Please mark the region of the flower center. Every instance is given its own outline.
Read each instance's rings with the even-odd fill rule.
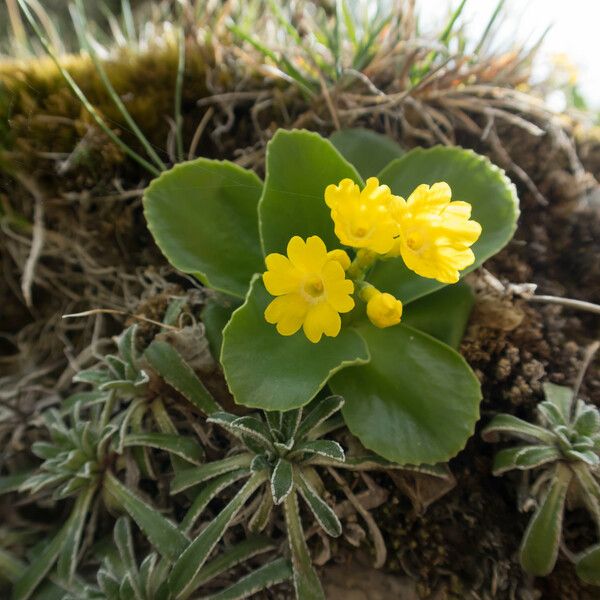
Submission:
[[[406,244],[410,249],[414,251],[418,251],[422,247],[423,243],[423,237],[420,233],[416,232],[411,232],[406,238]]]
[[[323,282],[320,276],[315,275],[311,275],[305,280],[304,285],[304,291],[310,298],[317,299],[323,294],[324,288]]]
[[[367,233],[367,228],[363,226],[358,226],[354,228],[353,229],[353,233],[354,237],[361,238],[363,238]]]

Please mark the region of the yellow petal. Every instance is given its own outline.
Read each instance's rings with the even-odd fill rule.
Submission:
[[[300,275],[290,262],[288,258],[280,254],[274,253],[266,257],[265,262],[268,270],[263,275],[263,281],[268,292],[273,295],[281,295],[293,292],[298,288],[300,280]]]
[[[281,335],[288,336],[294,334],[299,330],[303,323],[307,313],[309,305],[300,294],[286,294],[288,295],[276,297],[267,307],[264,314],[265,320],[269,323],[277,325],[277,330]]]
[[[307,338],[313,343],[319,342],[323,334],[332,337],[338,336],[341,326],[341,320],[339,314],[325,302],[312,305],[306,316],[303,327],[304,332]]]
[[[327,259],[327,251],[324,242],[317,236],[311,236],[305,242],[298,236],[293,236],[287,246],[287,253],[292,265],[304,273],[311,272],[319,272]]]
[[[444,182],[432,184],[431,187],[425,184],[421,184],[412,192],[407,201],[408,207],[413,211],[439,211],[449,204],[451,199],[451,191],[449,185]]]
[[[329,260],[333,260],[339,263],[343,267],[344,271],[347,270],[351,263],[351,259],[345,251],[340,249],[335,249],[328,252],[327,257]]]

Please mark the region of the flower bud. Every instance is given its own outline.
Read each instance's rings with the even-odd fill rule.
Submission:
[[[400,323],[403,309],[401,301],[397,299],[389,293],[382,293],[372,287],[372,292],[368,294],[367,307],[367,315],[369,319],[376,327],[383,328],[389,327]]]

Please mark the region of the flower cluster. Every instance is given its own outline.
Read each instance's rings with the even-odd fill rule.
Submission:
[[[362,190],[350,179],[344,179],[337,185],[329,185],[325,190],[324,199],[331,212],[335,233],[342,245],[356,249],[354,261],[342,248],[329,251],[318,236],[309,237],[306,241],[295,235],[287,245],[287,256],[276,253],[267,255],[263,281],[268,292],[276,297],[265,310],[265,321],[275,325],[280,334],[286,336],[294,334],[302,327],[307,339],[316,344],[323,335],[336,337],[341,328],[341,314],[349,312],[355,307],[354,292],[365,303],[367,317],[376,327],[388,327],[401,322],[402,302],[389,293],[381,292],[365,281],[366,273],[376,260],[401,257],[407,267],[418,275],[448,284],[458,282],[462,270],[473,264],[475,257],[471,247],[481,235],[481,225],[471,218],[471,204],[451,200],[451,189],[446,182],[418,186],[406,200],[393,194],[388,186],[379,184],[378,178],[371,177]]]

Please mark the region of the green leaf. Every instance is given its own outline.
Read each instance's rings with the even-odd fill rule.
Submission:
[[[587,549],[577,557],[576,567],[576,571],[579,578],[586,583],[597,586],[600,586],[600,543]]]
[[[473,152],[456,147],[438,147],[428,149],[416,148],[390,164],[379,175],[381,183],[389,185],[393,193],[407,198],[418,185],[446,181],[452,189],[453,199],[469,202],[473,208],[472,218],[479,222],[483,229],[481,237],[473,246],[476,259],[474,264],[462,272],[463,275],[475,269],[505,246],[513,236],[519,212],[515,187],[499,168],[492,164],[488,159]],[[416,275],[405,266],[401,257],[379,262],[368,277],[369,282],[379,289],[391,293],[402,300],[405,304],[443,287],[442,283]]]
[[[243,416],[235,419],[229,424],[229,428],[240,433],[240,435],[246,436],[251,438],[262,447],[267,450],[271,450],[273,449],[270,430],[264,422],[252,416]]]
[[[180,457],[193,464],[200,465],[204,459],[205,455],[203,447],[190,437],[186,437],[180,434],[156,433],[140,433],[127,435],[124,440],[124,446],[129,447],[144,446],[161,449]]]
[[[218,298],[209,298],[206,303],[201,312],[201,319],[205,327],[205,331],[211,353],[215,360],[218,360],[221,352],[223,334],[223,330],[229,321],[234,310],[240,306],[240,302],[238,298],[228,297],[220,294]]]
[[[294,447],[293,455],[305,453],[310,454],[314,454],[322,456],[338,462],[344,462],[345,456],[343,449],[338,442],[331,440],[315,440],[301,443]]]
[[[27,600],[31,595],[42,580],[50,570],[54,564],[60,552],[68,533],[71,523],[69,519],[62,528],[27,568],[15,583],[12,593],[12,600]]]
[[[10,582],[13,582],[19,579],[26,570],[26,566],[24,562],[9,552],[0,547],[0,578],[6,579]]]
[[[558,553],[561,535],[565,498],[572,474],[569,468],[559,464],[556,476],[551,482],[548,491],[530,522],[524,536],[520,551],[520,561],[524,571],[537,576],[546,576],[553,570]]]
[[[570,416],[571,408],[574,397],[573,390],[568,387],[555,384],[546,381],[543,385],[544,392],[546,400],[556,407],[557,410],[560,415],[560,420],[563,425],[567,425],[570,421]]]
[[[171,561],[176,560],[190,543],[187,537],[169,520],[162,516],[158,510],[147,504],[120,482],[112,473],[108,472],[105,476],[104,483],[104,490],[129,514],[142,530],[151,543],[161,555]]]
[[[96,491],[95,486],[90,486],[78,496],[68,521],[69,525],[68,530],[59,555],[57,565],[57,573],[60,579],[66,582],[70,583],[74,575],[77,564],[77,558],[79,553],[81,538],[86,519],[87,519],[90,505]]]
[[[343,178],[349,178],[362,185],[362,180],[354,167],[341,156],[330,141],[315,133],[303,130],[286,131],[279,129],[267,146],[266,161],[267,173],[262,196],[259,203],[259,222],[262,247],[265,255],[274,252],[284,252],[289,241],[295,234],[304,238],[315,235],[321,237],[329,250],[340,247],[340,243],[334,233],[334,225],[324,198],[325,188],[331,184],[338,184]]]
[[[562,458],[561,452],[556,448],[552,446],[521,446],[513,448],[509,448],[501,450],[495,455],[492,471],[494,475],[499,475],[507,471],[514,469],[518,469],[523,470],[535,468],[544,464],[557,461]]]
[[[321,528],[329,535],[333,537],[338,537],[342,532],[342,526],[337,516],[331,507],[320,496],[304,475],[301,470],[297,470],[297,478],[299,491],[314,515]]]
[[[411,303],[406,309],[402,317],[402,322],[407,325],[426,333],[457,350],[459,347],[469,319],[474,302],[474,295],[469,286],[462,281],[457,284],[448,286]]]
[[[243,297],[253,274],[263,269],[263,260],[259,239],[257,217],[257,205],[262,189],[262,183],[255,174],[227,161],[218,161],[201,158],[174,167],[153,181],[146,190],[144,196],[144,213],[150,230],[159,248],[175,268],[195,276],[209,286],[234,296]]]
[[[325,600],[325,596],[317,574],[313,568],[300,517],[296,493],[290,493],[284,501],[284,506],[288,538],[292,561],[294,586],[296,594],[296,598],[304,600]]]
[[[16,491],[36,472],[34,471],[30,471],[22,473],[4,476],[0,477],[0,495]]]
[[[274,326],[264,320],[264,310],[272,298],[267,293],[261,280],[257,277],[253,281],[245,303],[235,313],[225,329],[221,360],[227,382],[236,402],[245,406],[267,410],[287,410],[300,407],[308,403],[325,384],[332,374],[348,365],[368,362],[369,355],[365,343],[352,328],[343,328],[336,338],[325,337],[317,344],[311,343],[301,331],[289,337],[281,336]]]
[[[404,150],[393,140],[389,137],[364,128],[353,128],[334,132],[330,138],[332,143],[347,161],[354,165],[364,180],[372,176],[377,176],[391,161],[400,157],[404,154]]]
[[[194,588],[195,588],[212,580],[229,569],[253,557],[273,549],[275,544],[268,537],[261,535],[251,535],[240,543],[225,549],[214,559],[203,567],[198,574],[194,582]]]
[[[172,345],[166,342],[154,340],[146,350],[144,356],[150,365],[165,381],[199,409],[207,415],[222,409],[191,368]]]
[[[221,460],[209,462],[199,467],[182,470],[176,473],[171,484],[171,488],[170,492],[172,495],[183,491],[198,484],[228,472],[243,468],[249,467],[252,460],[252,455],[248,453],[244,453],[231,456]]]
[[[281,504],[290,493],[293,487],[293,471],[292,464],[288,461],[282,458],[279,458],[271,475],[271,479],[270,483],[273,500],[276,505]]]
[[[498,414],[492,420],[481,432],[483,439],[490,442],[498,441],[500,434],[503,434],[528,441],[539,441],[548,444],[553,444],[555,440],[554,436],[551,431],[534,424],[530,423],[510,414]]]
[[[304,412],[305,415],[298,428],[296,435],[296,439],[301,439],[309,434],[342,408],[344,400],[341,396],[333,395],[325,398],[318,398],[313,401]]]
[[[250,478],[230,502],[208,525],[176,560],[173,566],[168,582],[168,586],[175,600],[185,597],[192,590],[195,578],[215,546],[221,538],[233,519],[256,490],[264,482],[265,474],[257,473]]]
[[[282,582],[292,577],[292,570],[288,561],[281,557],[254,570],[244,577],[228,588],[216,594],[207,597],[203,600],[236,600],[244,598],[248,598],[260,591]]]
[[[351,367],[334,376],[330,382],[331,389],[346,399],[342,412],[349,429],[368,448],[387,459],[402,464],[431,464],[446,461],[461,450],[472,433],[479,416],[479,404],[481,397],[479,382],[463,358],[448,346],[420,332],[402,324],[385,329],[378,329],[367,323],[360,325],[359,332],[368,344],[372,358],[368,365]]]
[[[210,501],[215,497],[223,490],[238,480],[250,475],[249,469],[237,469],[226,473],[209,481],[200,491],[192,503],[180,525],[180,529],[187,534],[193,526],[195,522],[202,513]]]
[[[575,431],[581,436],[590,436],[600,431],[600,411],[595,406],[589,405],[584,405],[579,408],[575,421],[574,426]]]

